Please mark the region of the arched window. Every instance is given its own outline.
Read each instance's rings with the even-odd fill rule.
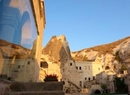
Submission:
[[[90,77],[88,79],[90,82]]]
[[[70,63],[70,66],[72,66],[72,63]]]
[[[82,87],[82,81],[80,81],[80,87]]]
[[[95,80],[95,76],[93,76],[93,80]]]
[[[79,67],[79,70],[81,70],[81,67]]]

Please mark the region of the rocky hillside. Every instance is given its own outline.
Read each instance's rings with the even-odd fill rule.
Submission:
[[[124,38],[114,42],[107,44],[97,46],[84,49],[80,50],[81,51],[72,52],[71,54],[73,58],[77,61],[93,61],[100,60],[100,62],[101,62],[104,69],[105,71],[106,69],[109,70],[113,71],[117,73],[119,71],[123,69],[127,69],[125,68],[129,65],[127,64],[130,63],[130,36],[125,38]]]
[[[117,41],[110,43],[106,44],[93,47],[83,49],[79,51],[73,52],[71,54],[74,59],[78,61],[80,60],[80,61],[95,60],[95,59],[98,55],[98,57],[104,56],[108,54],[115,55],[117,51],[118,53],[118,50],[121,54],[121,52],[125,52],[130,53],[130,36],[128,37],[127,37],[123,39],[121,39]]]
[[[101,63],[104,69],[106,68],[110,68],[110,70],[117,71],[121,68],[120,62],[121,63],[129,63],[130,61],[130,37],[127,37],[111,43],[106,44],[93,47],[80,50],[81,51],[71,52],[70,54],[70,51],[68,43],[65,36],[63,35],[58,37],[54,36],[52,37],[48,43],[44,48],[42,52],[42,59],[44,59],[46,61],[50,61],[54,63],[64,63],[68,60],[70,59],[74,59],[76,61],[97,61]]]

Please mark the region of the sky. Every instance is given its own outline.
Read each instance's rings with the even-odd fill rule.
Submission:
[[[130,36],[130,0],[44,0],[45,4],[46,25],[44,32],[43,45],[43,47],[45,47],[47,43],[48,43],[52,36],[56,36],[65,35],[67,40],[69,44],[70,49],[72,52],[99,45],[110,43],[126,37]]]

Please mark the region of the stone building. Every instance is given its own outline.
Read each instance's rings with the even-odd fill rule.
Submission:
[[[40,0],[0,0],[0,64],[0,74],[5,75],[10,79],[12,79],[16,81],[22,81],[26,82],[31,81],[37,81],[39,77],[39,71],[41,56],[42,46],[43,34],[45,26],[45,17],[44,2]]]
[[[86,85],[90,85],[88,83],[91,81],[96,79],[96,75],[103,71],[102,67],[102,63],[100,62],[101,63],[94,61],[76,61],[76,67],[80,75],[80,79],[79,82],[81,87],[84,88],[89,87]]]
[[[40,70],[39,75],[39,81],[44,81],[45,76],[48,75],[54,75],[58,76],[58,81],[61,81],[62,75],[61,76],[60,68],[59,64],[54,63],[49,61],[45,61],[41,60]]]

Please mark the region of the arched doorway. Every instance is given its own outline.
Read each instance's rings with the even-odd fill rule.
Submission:
[[[97,90],[94,91],[94,94],[101,94],[101,91],[97,89]]]

